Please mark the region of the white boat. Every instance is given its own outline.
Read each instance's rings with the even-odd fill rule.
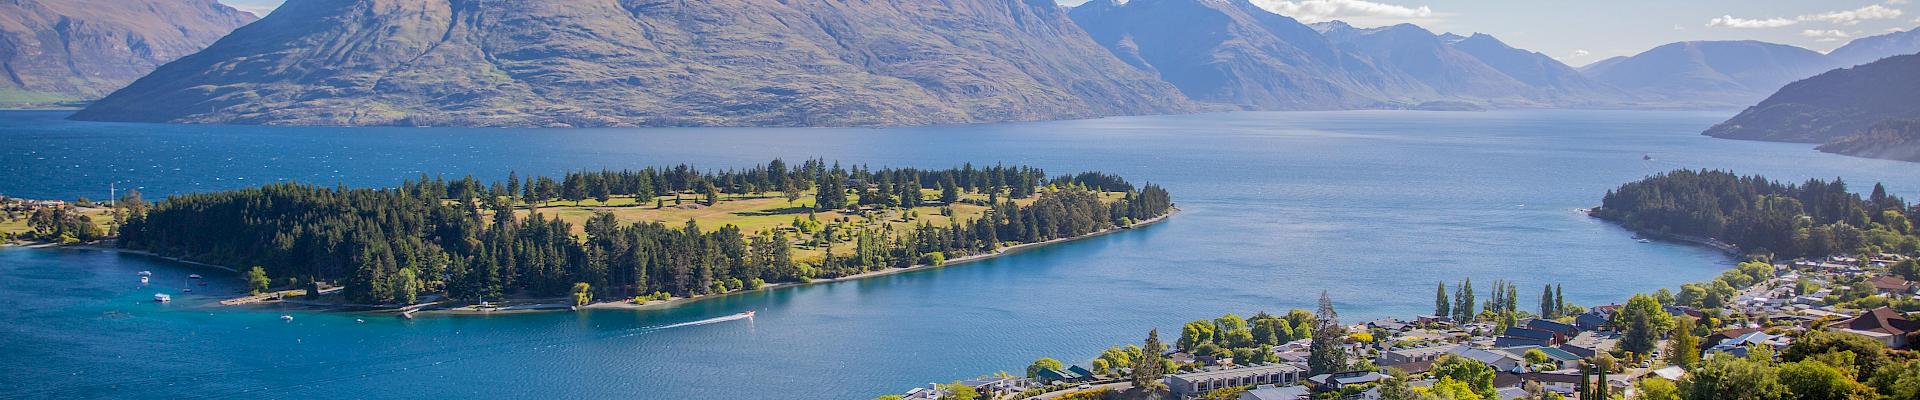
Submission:
[[[140,271],[136,274],[141,277],[148,277],[152,275],[153,274],[149,271]]]
[[[284,313],[283,315],[279,317],[285,322],[292,322],[294,318],[290,315],[285,315]]]
[[[144,285],[144,284],[148,284],[150,279],[148,276],[141,276],[139,279],[140,283]]]
[[[1638,238],[1638,242],[1643,243],[1649,243],[1653,242],[1649,239],[1643,238],[1639,239]]]
[[[154,300],[158,302],[165,303],[170,302],[171,296],[163,293],[158,293],[154,295]]]
[[[187,277],[190,279],[202,279],[202,276],[197,274],[191,274]]]

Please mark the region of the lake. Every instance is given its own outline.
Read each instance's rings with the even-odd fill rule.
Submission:
[[[131,255],[89,250],[0,249],[0,398],[199,398],[203,397],[486,398],[552,397],[861,399],[1000,370],[1017,372],[1042,355],[1083,363],[1108,345],[1138,342],[1155,326],[1170,340],[1185,320],[1311,307],[1322,291],[1330,292],[1346,322],[1430,313],[1434,283],[1472,277],[1484,292],[1496,278],[1515,281],[1527,309],[1544,283],[1564,284],[1568,300],[1591,306],[1715,276],[1731,262],[1711,250],[1682,245],[1636,243],[1626,231],[1578,213],[1619,184],[1675,168],[1714,168],[1787,180],[1843,177],[1859,192],[1879,181],[1906,198],[1920,198],[1920,179],[1912,164],[1822,154],[1807,145],[1719,140],[1697,134],[1732,113],[1528,110],[1462,113],[1395,111],[1209,114],[985,125],[866,129],[505,129],[198,126],[69,122],[61,112],[0,112],[0,195],[34,198],[106,198],[109,183],[142,189],[150,198],[289,180],[329,185],[388,186],[423,173],[487,178],[688,163],[704,168],[741,167],[779,157],[792,161],[816,157],[879,166],[949,167],[963,162],[1029,164],[1057,174],[1096,169],[1166,186],[1184,211],[1162,224],[965,265],[858,281],[737,295],[669,309],[406,320],[360,314],[291,312],[206,306],[240,284],[230,274]],[[747,310],[759,311],[754,320],[673,326]],[[192,294],[177,291],[191,272],[215,278]],[[175,294],[172,305],[150,301],[158,290]],[[154,284],[142,287],[134,274],[153,270]]]

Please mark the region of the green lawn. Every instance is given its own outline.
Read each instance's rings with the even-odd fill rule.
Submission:
[[[783,195],[777,192],[756,196],[723,196],[720,202],[712,206],[699,205],[700,196],[683,195],[677,206],[672,195],[643,201],[632,197],[615,197],[604,203],[591,199],[576,204],[570,201],[555,201],[538,207],[538,212],[549,218],[556,215],[573,225],[574,234],[584,233],[584,222],[599,212],[609,212],[620,220],[630,222],[658,222],[677,227],[692,219],[704,230],[713,231],[727,225],[733,225],[750,235],[765,231],[785,232],[796,246],[808,241],[811,236],[783,228],[792,227],[795,218],[806,219],[815,194],[809,190],[793,203],[788,203]],[[847,228],[854,230],[867,229],[879,225],[887,226],[897,233],[909,230],[923,222],[945,227],[953,219],[971,221],[984,215],[987,207],[961,203],[953,206],[954,217],[941,216],[939,207],[925,206],[911,210],[919,216],[911,220],[906,219],[907,210],[896,209],[876,210],[862,216],[858,212],[828,211],[815,213],[813,219],[828,224],[844,217],[849,219]],[[795,258],[801,260],[816,260],[824,256],[824,249],[796,248]],[[1124,197],[1122,193],[1104,193],[1103,199],[1113,201]],[[840,242],[838,252],[844,254],[851,249],[852,244]],[[937,198],[939,194],[936,190],[922,190],[926,198]],[[987,195],[967,194],[962,198],[985,200]],[[1033,198],[1015,200],[1018,205],[1031,204]],[[529,212],[525,207],[515,211],[523,219]],[[656,199],[665,204],[656,208]]]

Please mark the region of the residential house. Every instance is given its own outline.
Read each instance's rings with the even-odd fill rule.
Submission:
[[[1464,346],[1459,346],[1449,351],[1450,354],[1460,357],[1476,360],[1486,364],[1498,371],[1518,371],[1524,363],[1523,358],[1509,353]]]
[[[1828,326],[1830,331],[1852,334],[1867,337],[1880,342],[1893,349],[1904,349],[1908,347],[1916,334],[1920,332],[1920,321],[1914,321],[1888,307],[1881,307],[1869,311],[1859,316]]]
[[[1500,337],[1496,338],[1494,347],[1538,346],[1543,347],[1552,346],[1564,342],[1566,337],[1550,331],[1515,326],[1507,328]]]
[[[1199,371],[1172,375],[1166,378],[1166,382],[1173,394],[1182,399],[1190,399],[1212,390],[1231,387],[1266,385],[1292,386],[1301,384],[1305,369],[1292,364],[1266,364],[1241,367],[1204,369]]]
[[[1580,332],[1580,328],[1574,325],[1546,319],[1536,319],[1526,320],[1523,325],[1529,328],[1553,332],[1564,337],[1571,337],[1576,335]]]
[[[1575,324],[1579,329],[1587,331],[1604,330],[1611,329],[1611,312],[1602,312],[1597,309],[1575,316]]]
[[[1762,331],[1753,331],[1720,341],[1705,351],[1706,354],[1723,353],[1739,357],[1745,357],[1752,348],[1765,347],[1777,353],[1785,349],[1791,342],[1791,338],[1786,336],[1769,334]]]
[[[1377,364],[1385,366],[1435,360],[1440,356],[1448,353],[1458,345],[1441,345],[1435,346],[1391,350],[1382,354]]]
[[[1076,365],[1065,370],[1048,368],[1038,371],[1037,380],[1046,383],[1066,382],[1073,383],[1088,381],[1092,379],[1092,375]]]
[[[1582,357],[1562,349],[1552,347],[1532,346],[1521,346],[1517,347],[1502,348],[1497,350],[1517,357],[1524,362],[1526,353],[1530,351],[1537,350],[1547,355],[1553,362],[1555,369],[1564,369],[1577,367],[1578,363],[1582,360]]]
[[[1370,371],[1351,371],[1317,375],[1307,378],[1307,382],[1319,391],[1336,391],[1345,386],[1377,382],[1386,376],[1378,372]]]
[[[1914,291],[1912,282],[1906,280],[1897,276],[1885,275],[1868,280],[1878,294],[1892,297],[1896,297],[1910,294]]]
[[[1305,386],[1297,386],[1271,387],[1263,387],[1243,392],[1238,400],[1298,400],[1309,399],[1311,396],[1311,391]]]

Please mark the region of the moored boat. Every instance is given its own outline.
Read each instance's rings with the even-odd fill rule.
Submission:
[[[170,302],[171,296],[163,293],[156,293],[154,296],[154,301],[164,303]]]

